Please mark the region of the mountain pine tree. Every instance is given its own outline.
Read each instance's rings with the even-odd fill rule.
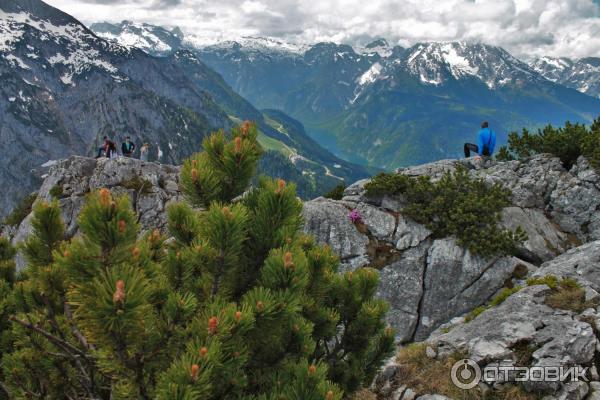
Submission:
[[[179,182],[189,203],[173,204],[168,210],[169,235],[154,230],[141,236],[128,197],[115,197],[107,188],[90,194],[79,218],[80,236],[65,242],[58,203],[35,205],[32,236],[20,246],[28,266],[15,277],[12,248],[6,240],[0,241],[0,326],[3,330],[1,345],[0,398],[89,399],[273,399],[336,400],[370,382],[383,361],[393,349],[393,331],[384,327],[385,302],[374,299],[378,278],[377,271],[367,269],[337,274],[338,260],[329,248],[317,246],[311,238],[301,234],[301,203],[296,197],[294,185],[281,180],[261,179],[257,187],[247,190],[261,153],[255,124],[245,123],[228,134],[217,132],[203,141],[203,151],[184,161]]]

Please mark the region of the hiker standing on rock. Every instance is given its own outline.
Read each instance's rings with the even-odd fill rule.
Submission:
[[[470,152],[472,151],[478,154],[478,158],[485,156],[491,156],[494,150],[496,142],[496,135],[494,131],[490,129],[487,121],[484,121],[481,126],[478,136],[477,145],[470,143],[464,143],[464,149],[465,157],[468,158],[470,157]]]
[[[141,146],[140,151],[140,160],[143,161],[148,161],[149,144],[147,143],[145,143]]]
[[[125,157],[132,157],[133,153],[134,152],[136,147],[135,143],[131,142],[129,135],[125,138],[125,142],[122,143],[122,155]]]

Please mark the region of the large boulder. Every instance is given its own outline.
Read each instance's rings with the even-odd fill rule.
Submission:
[[[104,187],[109,188],[117,195],[128,195],[137,214],[142,233],[155,228],[166,231],[166,207],[169,202],[178,200],[182,197],[178,187],[178,167],[128,158],[109,159],[105,158],[96,159],[74,156],[55,164],[51,167],[40,188],[36,201],[52,201],[56,198],[60,205],[63,220],[65,224],[67,237],[71,237],[77,234],[78,230],[77,218],[85,202],[85,196],[92,191]],[[19,243],[31,233],[31,214],[26,217],[13,234],[12,243]],[[22,268],[24,264],[22,258],[17,256],[17,267]]]

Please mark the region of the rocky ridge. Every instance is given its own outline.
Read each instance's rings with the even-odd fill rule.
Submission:
[[[347,188],[341,201],[319,198],[304,203],[305,232],[314,235],[319,243],[330,245],[339,256],[345,271],[371,265],[380,270],[379,296],[391,303],[387,321],[396,329],[398,343],[427,340],[440,358],[457,349],[465,351],[483,365],[510,358],[514,344],[529,340],[537,349],[532,357],[534,364],[550,361],[568,365],[589,366],[595,359],[597,341],[591,321],[600,318],[598,310],[592,308],[582,313],[553,309],[543,302],[550,288],[543,286],[526,287],[497,307],[491,308],[469,323],[464,322],[464,314],[485,303],[504,287],[522,283],[525,277],[551,275],[574,278],[585,290],[588,301],[600,297],[600,275],[597,270],[600,259],[600,224],[597,211],[600,207],[600,177],[583,157],[570,171],[565,170],[558,159],[549,155],[539,155],[525,161],[500,162],[467,160],[446,160],[399,170],[398,173],[414,176],[427,175],[436,179],[460,166],[467,169],[469,174],[492,183],[499,182],[512,190],[512,205],[503,210],[503,224],[510,229],[520,225],[529,235],[515,257],[484,259],[458,246],[455,237],[435,238],[428,229],[402,214],[402,196],[367,197],[364,189],[365,179]],[[39,191],[38,200],[58,197],[69,236],[77,233],[76,218],[88,191],[107,186],[115,192],[129,194],[143,230],[158,227],[165,230],[165,208],[169,202],[180,200],[177,167],[125,158],[109,160],[71,157],[52,166]],[[393,380],[394,363],[382,376],[389,378],[379,397],[401,399],[405,390],[398,394],[401,383]],[[30,215],[17,227],[4,229],[17,243],[30,232]],[[362,217],[362,224],[353,224],[348,215],[355,208]],[[576,389],[563,386],[549,388],[554,394]],[[575,388],[587,395],[591,386]]]

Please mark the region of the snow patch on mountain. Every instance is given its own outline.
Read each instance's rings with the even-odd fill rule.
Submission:
[[[177,40],[178,36],[174,33],[168,31],[164,28],[142,23],[137,23],[125,21],[120,24],[120,28],[113,31],[103,30],[101,27],[106,24],[96,24],[97,29],[96,32],[99,37],[118,43],[124,46],[138,48],[150,53],[154,52],[165,53],[175,50],[168,42],[166,38]]]
[[[375,82],[375,81],[380,75],[382,71],[382,66],[380,63],[376,62],[376,63],[372,65],[369,69],[358,78],[358,84],[362,86],[363,85],[369,84]]]

